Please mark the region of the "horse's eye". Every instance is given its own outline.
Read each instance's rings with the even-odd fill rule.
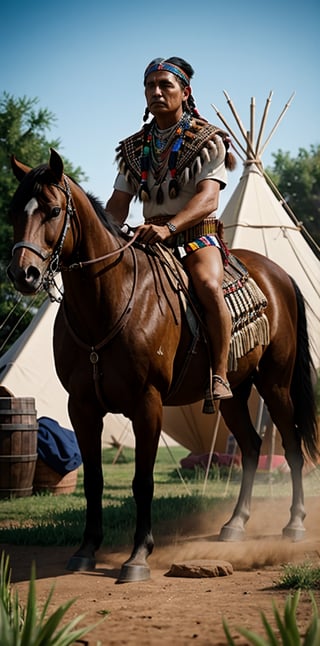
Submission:
[[[51,217],[56,218],[54,217],[58,217],[61,211],[61,208],[57,206],[58,207],[53,207],[51,211]]]

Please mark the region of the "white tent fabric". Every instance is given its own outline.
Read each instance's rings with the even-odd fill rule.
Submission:
[[[273,192],[256,164],[250,163],[245,165],[243,174],[221,217],[225,228],[225,236],[230,248],[243,248],[253,250],[262,254],[276,262],[296,281],[305,299],[311,352],[316,367],[320,368],[320,265],[319,261],[297,227]]]
[[[55,420],[63,427],[72,429],[67,409],[67,394],[60,382],[55,372],[52,341],[54,320],[58,309],[58,305],[47,300],[38,311],[25,331],[0,359],[0,384],[9,390],[14,397],[34,397],[37,417],[46,416]],[[102,446],[109,446],[114,440],[121,445],[132,447],[136,444],[131,423],[125,416],[108,413],[104,419],[104,428],[102,438]],[[160,445],[176,445],[175,441],[162,432],[160,441]]]

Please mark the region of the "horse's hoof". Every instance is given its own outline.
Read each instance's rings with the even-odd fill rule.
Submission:
[[[76,556],[72,556],[68,562],[66,569],[70,571],[91,571],[95,569],[96,564],[96,560],[92,557]]]
[[[222,528],[219,535],[219,541],[228,542],[236,542],[243,541],[243,540],[245,536],[245,530],[243,529],[233,527],[225,525]]]
[[[120,574],[118,579],[117,579],[116,583],[124,583],[144,581],[150,579],[150,568],[146,565],[123,564],[121,568]]]
[[[285,527],[282,532],[282,535],[283,539],[288,539],[292,542],[299,542],[304,540],[306,531],[305,528],[301,527],[297,528],[291,527]]]

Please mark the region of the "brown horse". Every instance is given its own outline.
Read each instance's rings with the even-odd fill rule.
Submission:
[[[77,436],[83,459],[85,493],[87,502],[86,523],[82,544],[68,563],[68,568],[74,570],[92,569],[95,564],[95,552],[102,542],[102,497],[101,436],[104,415],[108,412],[122,413],[132,421],[136,442],[136,461],[133,488],[137,514],[132,556],[122,565],[119,582],[147,579],[150,574],[146,559],[153,549],[151,522],[151,506],[153,495],[153,470],[162,423],[162,404],[178,406],[203,399],[208,375],[208,359],[206,345],[201,337],[195,344],[185,317],[180,298],[161,262],[154,259],[152,249],[130,240],[110,220],[99,202],[65,174],[60,156],[52,149],[49,164],[32,169],[12,158],[13,171],[20,183],[13,198],[10,210],[14,229],[13,255],[8,272],[17,290],[27,295],[46,289],[51,292],[57,270],[62,272],[64,294],[54,328],[54,351],[57,374],[69,396],[69,415]],[[266,346],[258,345],[239,360],[237,369],[229,373],[234,398],[221,403],[221,413],[241,448],[243,473],[239,497],[231,518],[220,531],[222,540],[238,540],[243,537],[245,524],[249,517],[253,483],[258,461],[261,441],[251,422],[247,402],[253,383],[259,391],[281,436],[292,479],[292,503],[289,522],[283,530],[283,535],[297,541],[303,536],[304,503],[302,482],[303,446],[312,459],[317,455],[316,440],[315,406],[312,385],[312,364],[309,351],[303,299],[297,286],[281,268],[263,256],[250,251],[240,250],[234,252],[244,264],[267,298],[266,316],[269,322],[270,340]]]

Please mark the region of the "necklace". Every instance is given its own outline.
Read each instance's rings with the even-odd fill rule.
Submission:
[[[176,166],[179,154],[183,146],[185,132],[190,127],[190,114],[184,113],[178,123],[169,128],[161,131],[154,120],[149,127],[145,129],[143,148],[141,159],[141,177],[139,193],[140,200],[145,201],[150,201],[150,192],[147,184],[148,178],[148,172],[151,168],[158,187],[157,198],[157,204],[163,203],[163,193],[161,185],[165,178],[169,169],[171,178],[169,184],[168,190],[170,198],[176,198],[179,192],[179,186],[176,176]]]
[[[166,129],[159,129],[156,123],[153,128],[152,145],[154,151],[157,155],[161,154],[168,145],[168,142],[170,142],[171,136],[175,134],[176,124]]]
[[[180,134],[176,124],[174,126],[163,131],[159,130],[156,125],[152,128],[149,155],[150,166],[157,184],[162,182],[167,171],[168,164],[168,160],[173,143],[176,138]]]

